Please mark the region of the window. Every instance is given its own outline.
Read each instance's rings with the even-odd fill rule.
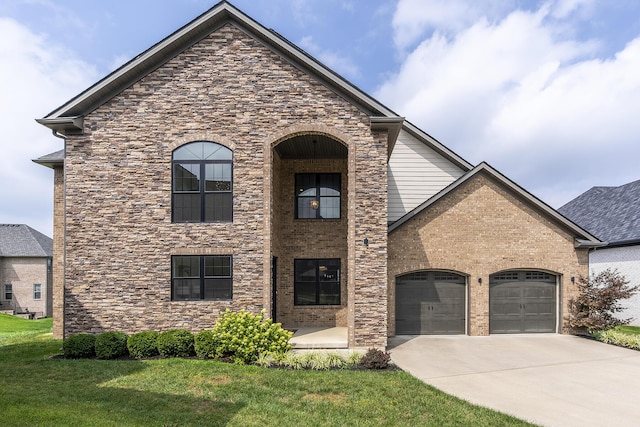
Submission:
[[[33,287],[33,299],[36,300],[40,300],[41,298],[41,284],[34,284]]]
[[[295,278],[294,289],[294,301],[295,305],[340,305],[340,259],[296,259],[294,262],[294,274]]]
[[[340,218],[340,207],[341,175],[338,173],[304,173],[295,175],[296,197],[296,201],[295,218],[302,219],[325,219]]]
[[[232,220],[232,151],[221,145],[211,142],[200,141],[187,144],[175,150],[172,157],[173,178],[172,221],[176,223],[199,222],[228,222]]]
[[[219,256],[172,256],[172,300],[177,301],[208,300],[230,300],[232,296],[232,257],[228,255]]]
[[[11,284],[6,284],[5,287],[5,300],[11,300],[13,299],[12,286]]]

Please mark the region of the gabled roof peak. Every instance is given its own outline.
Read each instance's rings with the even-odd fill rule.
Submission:
[[[595,247],[604,245],[597,238],[562,215],[557,211],[535,196],[511,180],[484,161],[465,174],[435,195],[430,198],[398,220],[389,226],[388,232],[390,233],[397,229],[414,217],[432,205],[452,192],[463,184],[481,173],[485,173],[524,200],[531,206],[544,214],[558,224],[576,235],[576,247]]]

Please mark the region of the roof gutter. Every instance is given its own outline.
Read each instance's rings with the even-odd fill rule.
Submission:
[[[574,241],[574,247],[577,249],[593,249],[606,246],[609,244],[606,242],[597,241],[582,239],[577,239],[577,237]]]

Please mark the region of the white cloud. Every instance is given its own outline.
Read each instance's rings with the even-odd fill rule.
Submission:
[[[26,223],[44,233],[50,235],[52,230],[52,171],[34,163],[30,160],[63,148],[62,141],[54,137],[49,130],[36,123],[34,119],[43,116],[90,84],[97,76],[95,69],[69,51],[53,44],[44,36],[36,34],[12,19],[0,17],[0,31],[3,36],[0,40],[0,81],[0,118],[0,133],[2,137],[0,144],[0,223]]]
[[[552,205],[558,206],[594,185],[617,185],[640,178],[636,163],[639,156],[640,114],[640,38],[631,41],[625,48],[609,59],[598,59],[600,44],[598,40],[568,40],[566,26],[576,24],[556,18],[585,13],[590,1],[565,1],[548,3],[533,11],[514,10],[498,22],[473,14],[473,22],[447,35],[437,32],[421,36],[421,41],[406,57],[398,73],[385,82],[375,94],[378,98],[473,163],[485,160]]]
[[[425,35],[432,31],[443,33],[462,30],[481,17],[491,17],[497,15],[505,6],[505,0],[486,0],[481,2],[464,0],[399,0],[396,10],[393,17],[394,42],[401,51],[408,47]]]
[[[360,71],[356,64],[348,58],[340,55],[333,51],[322,49],[314,40],[312,36],[305,36],[300,41],[298,45],[333,70],[341,74],[349,79],[354,79],[360,77]]]

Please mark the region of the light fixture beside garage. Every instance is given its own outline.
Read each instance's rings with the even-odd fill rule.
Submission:
[[[480,276],[478,279],[478,283],[481,284],[482,284],[482,279]]]

